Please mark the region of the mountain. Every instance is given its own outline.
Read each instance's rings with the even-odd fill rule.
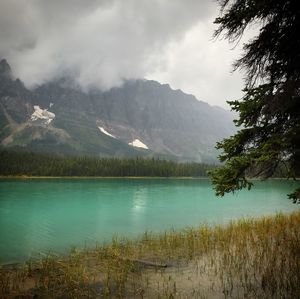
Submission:
[[[122,87],[114,88],[104,92],[97,90],[86,92],[82,91],[70,78],[61,78],[42,85],[29,91],[19,79],[14,79],[9,65],[6,60],[1,60],[0,65],[0,142],[3,147],[11,147],[29,150],[60,153],[94,155],[106,157],[116,157],[153,156],[181,160],[188,160],[202,162],[216,162],[216,152],[214,148],[215,142],[234,133],[233,116],[230,112],[218,107],[213,107],[204,102],[198,100],[192,95],[185,94],[180,90],[173,90],[167,85],[152,81],[146,80],[126,81]]]

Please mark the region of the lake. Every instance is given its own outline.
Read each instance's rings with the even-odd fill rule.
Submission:
[[[63,253],[69,250],[74,246],[81,248],[85,246],[94,246],[98,243],[109,242],[113,236],[128,237],[137,237],[146,231],[161,232],[172,229],[183,229],[190,226],[197,226],[203,223],[214,224],[225,223],[233,219],[250,216],[255,217],[272,214],[279,212],[291,212],[299,209],[299,205],[292,204],[285,195],[296,187],[296,183],[285,181],[275,180],[264,182],[256,182],[252,191],[246,190],[220,198],[215,197],[209,180],[203,179],[23,179],[1,179],[0,187],[0,263],[11,263],[23,261],[29,257],[34,258],[50,252]]]

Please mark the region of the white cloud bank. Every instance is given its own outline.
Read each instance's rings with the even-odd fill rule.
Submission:
[[[215,1],[181,0],[101,0],[76,1],[66,0],[1,0],[0,5],[0,58],[6,58],[12,67],[15,75],[24,81],[28,87],[33,87],[66,73],[71,74],[83,89],[98,88],[105,90],[115,86],[120,86],[124,80],[148,77],[169,84],[174,88],[180,88],[186,92],[195,94],[198,98],[215,105],[225,106],[225,100],[240,97],[241,79],[240,74],[230,75],[232,60],[237,57],[238,49],[230,52],[230,46],[224,41],[211,41],[214,28],[212,23],[218,12]]]

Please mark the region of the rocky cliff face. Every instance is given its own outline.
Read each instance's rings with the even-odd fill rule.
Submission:
[[[114,88],[106,92],[96,90],[84,92],[74,85],[71,79],[62,79],[42,85],[34,90],[27,90],[21,81],[13,79],[10,68],[6,61],[2,60],[0,64],[0,139],[2,146],[9,147],[17,146],[33,150],[79,154],[90,154],[102,156],[159,156],[163,158],[172,158],[180,160],[190,160],[206,162],[216,161],[215,142],[233,133],[234,128],[231,113],[220,108],[210,106],[206,103],[197,100],[194,96],[186,94],[179,90],[173,90],[167,85],[162,85],[154,81],[141,80],[126,82],[121,88]]]

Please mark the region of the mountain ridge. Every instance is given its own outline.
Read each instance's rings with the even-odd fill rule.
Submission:
[[[234,129],[231,113],[219,107],[214,107],[203,101],[197,100],[195,96],[187,94],[180,90],[171,89],[168,84],[161,84],[152,80],[132,80],[124,82],[123,86],[113,88],[107,91],[93,90],[85,92],[74,86],[69,78],[63,78],[45,83],[32,90],[28,90],[21,81],[12,77],[10,68],[6,60],[1,60],[0,65],[0,141],[2,146],[7,147],[17,146],[34,150],[53,152],[63,151],[74,154],[88,154],[107,157],[150,156],[167,157],[171,159],[196,161],[201,162],[216,162],[215,142],[233,133]]]

